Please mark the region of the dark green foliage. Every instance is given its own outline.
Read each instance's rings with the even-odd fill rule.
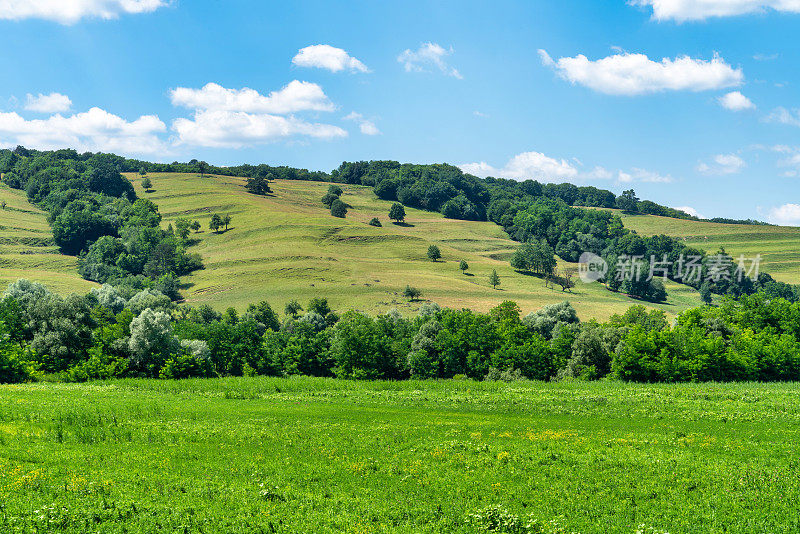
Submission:
[[[624,191],[616,200],[616,207],[624,211],[628,212],[633,213],[638,211],[639,199],[637,198],[634,189]]]
[[[407,285],[402,295],[412,301],[418,299],[423,293],[417,288]]]
[[[468,263],[464,260],[462,259],[459,264],[459,268],[465,275],[469,267]]]
[[[382,225],[380,221],[377,217],[373,217],[369,222],[368,224],[375,227],[382,227]]]
[[[435,262],[441,258],[441,253],[439,248],[435,245],[430,245],[427,251],[427,256],[430,260]]]
[[[273,178],[271,174],[264,175],[260,174],[248,179],[245,186],[248,192],[257,195],[266,195],[271,193],[272,191],[269,185],[269,180]]]
[[[346,204],[339,199],[337,197],[331,204],[330,210],[332,216],[341,218],[345,218],[348,210]]]
[[[501,284],[501,282],[500,278],[495,269],[493,269],[492,272],[489,277],[489,282],[493,289],[494,289],[498,288],[496,287]]]
[[[389,219],[399,223],[404,221],[406,215],[405,210],[403,205],[399,203],[393,203],[388,213]]]
[[[223,221],[221,216],[215,212],[212,216],[209,222],[209,228],[216,233],[220,230],[223,225]]]
[[[146,192],[150,191],[152,188],[152,182],[150,178],[145,176],[141,181],[141,184],[143,188],[144,188]]]

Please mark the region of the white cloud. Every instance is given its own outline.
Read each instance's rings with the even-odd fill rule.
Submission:
[[[620,183],[631,183],[635,182],[656,183],[670,183],[674,180],[669,174],[663,175],[655,172],[640,168],[634,167],[629,172],[619,171],[617,179]]]
[[[67,117],[58,114],[45,119],[27,120],[16,113],[0,113],[0,144],[4,146],[14,146],[18,145],[45,150],[69,147],[81,151],[92,151],[115,152],[126,154],[163,154],[167,148],[158,135],[166,131],[166,125],[156,116],[143,116],[132,122],[127,121],[95,106],[87,112],[75,114]]]
[[[668,183],[674,181],[670,175],[664,175],[639,168],[632,168],[629,172],[619,171],[615,173],[601,166],[597,166],[587,172],[577,167],[583,165],[576,159],[576,166],[564,159],[557,159],[549,157],[542,153],[532,151],[518,154],[509,160],[503,168],[497,168],[483,161],[479,162],[460,164],[459,168],[466,173],[481,177],[489,176],[519,180],[534,179],[541,182],[561,183],[566,182],[583,183],[596,180],[611,180],[615,179],[620,183],[644,182],[659,183]]]
[[[359,72],[366,73],[370,71],[362,62],[348,54],[345,50],[328,45],[319,44],[306,47],[299,50],[292,60],[292,64],[302,67],[312,67],[326,69],[334,73],[346,70],[353,72]]]
[[[800,225],[800,205],[791,203],[788,203],[781,206],[773,208],[769,211],[768,218],[769,222],[782,225]]]
[[[705,217],[698,212],[695,208],[688,206],[676,206],[678,207],[674,207],[674,209],[680,210],[688,214],[702,219],[707,217]]]
[[[718,98],[720,105],[726,109],[733,111],[739,111],[751,109],[755,109],[757,107],[748,98],[738,91],[732,91]]]
[[[758,53],[753,55],[753,59],[757,61],[771,61],[776,59],[780,56],[779,55],[778,53],[770,54],[764,54]]]
[[[756,13],[762,13],[768,10],[790,13],[800,13],[800,0],[630,0],[630,4],[642,6],[653,6],[653,19],[661,21],[669,20],[680,22],[705,20],[706,18],[733,16]]]
[[[800,127],[800,109],[789,110],[783,107],[777,107],[771,114],[764,118],[764,122],[771,122],[783,124]]]
[[[32,18],[37,18],[49,20],[64,24],[73,24],[84,18],[116,19],[122,14],[135,14],[151,12],[168,4],[166,0],[0,0],[0,19],[17,20]]]
[[[476,117],[485,118],[489,118],[489,115],[483,112],[476,110],[472,112]]]
[[[542,153],[533,151],[519,154],[510,159],[504,167],[500,169],[493,167],[485,162],[463,164],[459,166],[464,172],[482,177],[490,176],[515,179],[516,180],[534,179],[545,182],[561,182],[570,180],[578,177],[578,169],[563,159],[559,160],[547,156]]]
[[[747,166],[745,162],[741,157],[734,154],[720,154],[713,157],[711,163],[701,162],[696,168],[697,171],[706,175],[728,175],[738,173]]]
[[[40,94],[36,96],[27,93],[27,99],[25,109],[31,111],[43,113],[49,113],[66,112],[71,108],[72,104],[71,100],[65,95],[55,92],[48,95]]]
[[[311,123],[292,116],[286,117],[268,114],[253,114],[239,111],[213,110],[198,110],[192,119],[180,118],[173,121],[172,127],[178,136],[177,143],[209,147],[228,148],[239,148],[272,142],[290,137],[299,136],[328,139],[347,136],[347,132],[339,127],[327,124]]]
[[[278,91],[274,91],[265,96],[251,88],[229,89],[215,83],[209,83],[200,89],[179,87],[170,91],[172,105],[202,110],[278,114],[283,114],[301,111],[333,111],[335,107],[318,84],[294,80]]]
[[[687,56],[678,57],[674,59],[664,58],[659,62],[651,60],[644,54],[621,53],[592,61],[582,54],[574,57],[563,57],[554,61],[545,50],[538,50],[543,64],[556,70],[561,77],[574,84],[579,84],[602,93],[614,95],[637,95],[667,91],[701,91],[724,88],[741,85],[745,79],[741,69],[734,69],[716,54],[711,60],[694,59]]]
[[[358,123],[361,134],[373,136],[382,134],[377,127],[373,121],[365,119],[360,113],[352,112],[343,118],[347,120],[353,121]]]
[[[406,72],[427,72],[432,67],[436,68],[446,75],[454,77],[458,79],[464,79],[458,70],[448,64],[444,59],[454,53],[453,48],[446,49],[436,43],[428,42],[423,44],[415,51],[407,49],[400,54],[397,59],[403,65]]]

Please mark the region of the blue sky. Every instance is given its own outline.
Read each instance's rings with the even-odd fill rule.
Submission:
[[[641,197],[676,207],[688,207],[705,217],[755,218],[800,225],[800,50],[800,0],[493,1],[379,2],[164,0],[0,0],[0,28],[4,41],[0,54],[6,72],[0,90],[0,141],[1,145],[110,151],[157,161],[200,159],[219,164],[268,162],[329,171],[344,160],[391,159],[407,162],[449,162],[476,174],[595,185],[618,192],[633,187]]]

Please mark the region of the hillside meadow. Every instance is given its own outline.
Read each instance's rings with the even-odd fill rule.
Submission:
[[[395,308],[406,314],[416,311],[422,302],[408,302],[401,294],[407,283],[422,290],[422,300],[432,300],[443,306],[486,312],[504,300],[515,300],[525,313],[568,298],[583,318],[606,319],[614,313],[621,313],[638,301],[607,291],[602,285],[580,283],[569,293],[546,287],[541,279],[516,272],[507,263],[517,245],[494,223],[445,219],[442,214],[406,208],[406,224],[392,224],[387,216],[391,203],[377,199],[370,187],[343,185],[343,201],[350,205],[346,219],[334,218],[320,201],[330,184],[321,182],[277,180],[271,183],[273,194],[265,198],[247,193],[244,179],[232,177],[149,173],[153,185],[152,192],[144,192],[139,175],[127,174],[139,195],[156,203],[164,217],[163,227],[181,217],[200,220],[204,230],[192,236],[198,243],[190,249],[202,255],[206,268],[184,277],[187,303],[194,305],[209,304],[221,311],[230,306],[242,309],[247,303],[266,299],[278,310],[292,298],[304,303],[316,296],[326,296],[336,310],[355,309],[375,314]],[[668,282],[669,302],[657,306],[672,315],[701,303],[697,293],[689,288]],[[233,222],[228,230],[217,234],[207,229],[212,213],[230,214]],[[428,245],[435,244],[442,250],[442,259],[436,263],[426,259]],[[502,278],[499,290],[493,290],[487,279],[494,268]],[[462,258],[471,266],[466,276],[457,269]],[[375,216],[384,224],[380,229],[366,223]]]
[[[130,380],[82,384],[33,384],[0,387],[0,532],[479,532],[501,516],[508,525],[530,523],[532,529],[503,532],[579,532],[584,533],[685,532],[797,532],[800,523],[795,504],[800,496],[800,470],[795,453],[800,419],[800,395],[795,384],[734,384],[638,385],[613,382],[575,383],[437,381],[367,382],[303,378],[227,378],[177,381]]]

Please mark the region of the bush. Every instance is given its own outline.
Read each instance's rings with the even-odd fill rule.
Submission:
[[[375,227],[382,227],[382,225],[380,221],[377,217],[375,217],[371,219],[368,224]]]
[[[348,210],[346,204],[337,198],[337,199],[332,202],[330,211],[332,216],[341,218],[345,218]]]

